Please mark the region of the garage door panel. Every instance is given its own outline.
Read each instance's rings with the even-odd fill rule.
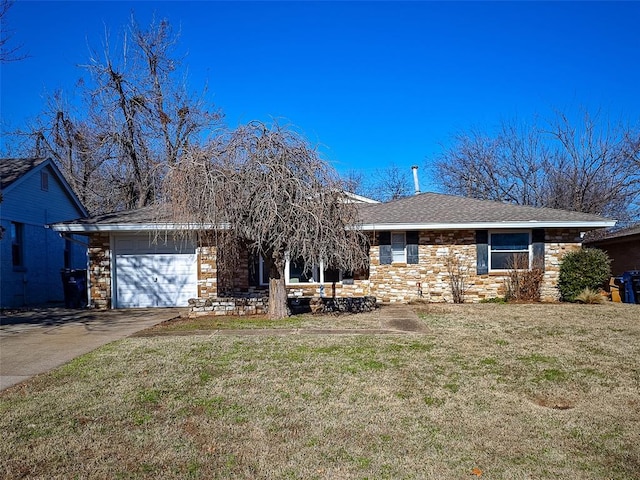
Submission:
[[[186,306],[189,298],[197,296],[197,258],[193,245],[187,249],[184,245],[176,246],[172,244],[158,245],[151,244],[147,235],[140,238],[115,238],[115,279],[117,294],[117,307],[122,308],[145,307],[163,307]]]
[[[166,276],[176,275],[185,275],[190,273],[194,267],[195,255],[177,254],[179,255],[156,255],[154,263],[155,270],[162,273]]]

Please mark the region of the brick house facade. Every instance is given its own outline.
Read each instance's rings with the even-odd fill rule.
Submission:
[[[613,232],[609,232],[605,234],[600,238],[590,240],[585,242],[585,246],[598,248],[606,252],[611,260],[611,272],[613,276],[620,276],[627,271],[640,271],[640,224],[638,224]]]
[[[452,256],[459,258],[464,269],[467,288],[464,301],[475,302],[488,298],[504,296],[506,273],[494,273],[478,274],[476,269],[477,259],[477,249],[474,232],[469,230],[456,231],[423,231],[419,233],[418,264],[395,262],[388,264],[380,264],[380,245],[373,241],[369,251],[370,263],[368,276],[361,275],[348,282],[316,282],[288,284],[289,297],[354,297],[373,296],[383,303],[404,303],[421,298],[434,302],[452,302],[450,278],[446,260]],[[212,246],[197,247],[197,259],[198,275],[196,296],[205,300],[228,296],[230,291],[245,293],[266,291],[266,287],[252,286],[250,281],[251,275],[249,266],[237,270],[233,286],[224,288],[218,281],[216,248]],[[543,301],[553,301],[558,300],[557,283],[562,256],[568,252],[581,248],[580,232],[575,229],[556,229],[547,231],[545,235],[545,271],[541,295]],[[91,285],[90,294],[94,306],[98,308],[112,308],[110,244],[108,233],[90,235],[89,261],[90,265],[89,272]]]
[[[545,301],[558,300],[557,283],[561,260],[566,253],[581,248],[583,232],[613,225],[614,221],[580,213],[518,206],[439,194],[423,194],[383,204],[361,205],[362,229],[369,234],[369,266],[368,271],[338,274],[314,265],[312,274],[303,274],[293,263],[287,264],[286,277],[289,297],[358,297],[373,296],[383,303],[405,303],[418,298],[434,302],[452,302],[450,267],[454,264],[466,284],[465,301],[477,302],[483,299],[505,296],[506,261],[514,255],[520,255],[531,265],[535,263],[545,268],[540,298]],[[53,228],[85,233],[90,236],[89,265],[92,305],[101,308],[119,307],[113,285],[117,282],[113,260],[119,254],[113,250],[120,235],[144,234],[157,226],[151,225],[144,213],[137,211],[90,219],[83,223],[59,224]],[[197,272],[185,295],[205,301],[232,295],[266,292],[265,278],[259,263],[245,258],[232,268],[224,268],[215,246],[211,244],[198,244],[192,250]],[[165,230],[175,229],[175,225],[164,225]]]

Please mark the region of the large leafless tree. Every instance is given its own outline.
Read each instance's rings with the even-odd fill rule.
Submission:
[[[640,171],[638,164],[640,149],[640,131],[626,125],[609,123],[602,115],[591,116],[586,112],[579,124],[574,125],[566,115],[559,113],[551,121],[526,124],[505,121],[496,135],[475,131],[460,133],[453,138],[453,142],[435,162],[436,180],[444,191],[470,197],[502,201],[523,205],[542,206],[605,215],[620,219],[639,215],[634,204],[640,197]]]
[[[287,294],[285,286],[285,265],[287,260],[302,260],[306,268],[322,263],[327,268],[353,270],[366,266],[365,237],[357,228],[358,218],[355,204],[343,202],[342,185],[337,176],[303,137],[291,129],[252,122],[217,138],[206,151],[198,151],[171,166],[165,181],[166,200],[177,222],[191,221],[200,226],[200,230],[214,229],[219,243],[225,248],[224,255],[237,257],[240,249],[246,249],[252,255],[261,255],[269,272],[269,317],[281,318],[287,315]]]
[[[61,92],[52,96],[40,119],[24,134],[33,140],[30,153],[37,155],[52,155],[59,164],[82,200],[92,212],[142,207],[156,201],[164,174],[191,146],[202,143],[202,136],[214,131],[220,120],[220,113],[205,104],[204,93],[195,95],[190,92],[174,50],[177,40],[168,21],[154,21],[145,30],[132,18],[121,39],[112,45],[108,33],[105,37],[102,51],[91,51],[88,63],[81,66],[89,77],[78,83],[79,98],[67,101]]]
[[[24,53],[22,45],[13,42],[13,30],[9,27],[8,18],[8,14],[15,2],[14,0],[0,0],[0,63],[4,63],[21,60],[27,57],[26,53]]]
[[[395,163],[391,163],[385,167],[376,169],[369,175],[365,175],[360,171],[354,170],[350,170],[345,173],[342,178],[346,189],[351,192],[383,202],[393,200],[411,195],[414,191],[412,172],[410,168],[403,169]]]

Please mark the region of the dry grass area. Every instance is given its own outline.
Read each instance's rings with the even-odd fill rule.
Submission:
[[[172,332],[188,332],[198,330],[236,330],[277,329],[313,329],[317,328],[328,329],[357,329],[380,328],[380,310],[365,314],[342,314],[320,315],[304,314],[292,316],[283,320],[270,320],[265,316],[220,316],[208,315],[190,318],[186,317],[173,319],[162,323],[144,332],[144,334],[166,334]]]
[[[320,335],[256,336],[210,335],[139,337],[113,343],[14,389],[0,393],[0,476],[7,478],[92,478],[411,479],[558,479],[640,479],[640,310],[637,305],[600,305],[453,305],[416,307],[429,330],[423,335]],[[370,315],[360,322],[376,322]]]

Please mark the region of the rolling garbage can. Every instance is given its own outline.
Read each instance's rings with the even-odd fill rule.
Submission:
[[[68,308],[84,308],[87,304],[87,281],[86,283],[87,270],[75,269],[62,269],[61,273],[63,284],[65,307]]]
[[[631,303],[640,304],[640,271],[630,271],[624,272],[622,277],[623,281],[624,292],[623,301],[625,303]]]

